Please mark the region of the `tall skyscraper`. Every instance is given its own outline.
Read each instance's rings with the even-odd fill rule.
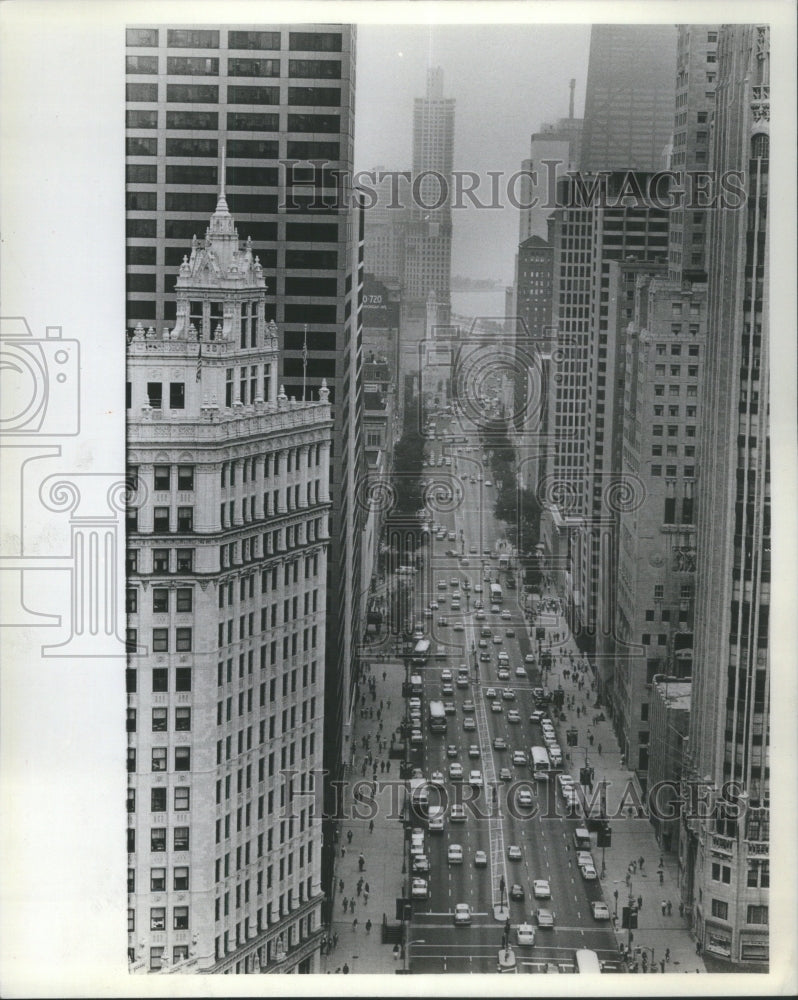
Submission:
[[[322,765],[326,578],[329,537],[329,457],[332,423],[325,385],[313,402],[289,399],[278,382],[278,327],[267,319],[265,273],[250,243],[243,248],[222,192],[203,241],[192,240],[176,273],[176,323],[162,334],[137,324],[128,346],[127,405],[129,474],[136,499],[128,511],[127,596],[129,659],[127,673],[128,788],[128,947],[132,971],[316,972],[321,933],[322,789],[317,777]]]
[[[715,89],[717,81],[717,49],[718,29],[716,25],[691,25],[679,25],[678,31],[675,104],[671,169],[678,171],[705,171],[709,163],[710,120],[714,107]],[[688,207],[681,206],[670,213],[669,277],[675,281],[687,280],[706,281],[705,244],[709,212],[693,205]]]
[[[747,198],[743,207],[710,211],[707,245],[708,306],[705,416],[700,441],[701,489],[698,500],[697,597],[692,710],[686,767],[687,778],[704,783],[712,810],[707,819],[688,812],[683,819],[681,846],[682,896],[704,952],[736,964],[767,963],[769,948],[769,684],[770,522],[768,293],[769,29],[766,25],[729,25],[719,28],[717,55],[717,96],[712,129],[710,169],[717,178],[727,171],[744,171]],[[723,809],[721,799],[732,799],[742,814]]]
[[[216,202],[222,156],[226,157],[225,192],[243,239],[249,239],[266,276],[266,317],[276,321],[281,339],[280,380],[288,397],[315,399],[325,378],[334,420],[330,489],[332,501],[326,671],[327,726],[324,763],[334,779],[346,754],[345,735],[355,674],[353,663],[361,633],[360,512],[354,498],[364,470],[362,437],[362,351],[360,342],[362,221],[352,195],[355,71],[355,27],[335,24],[259,25],[147,26],[127,30],[127,331],[140,322],[158,329],[176,319],[174,275],[194,234],[201,233]]]
[[[604,24],[592,25],[579,167],[581,171],[618,170],[654,171],[666,168],[665,150],[670,146],[673,125],[674,68],[676,59],[676,29],[673,25]]]
[[[450,310],[451,250],[452,229],[451,197],[454,139],[455,99],[443,97],[443,68],[428,68],[426,96],[414,99],[412,177],[422,178],[418,184],[418,197],[411,207],[411,221],[408,227],[405,254],[405,296],[416,302],[426,302],[431,290],[442,307],[444,315],[440,322],[447,323]]]

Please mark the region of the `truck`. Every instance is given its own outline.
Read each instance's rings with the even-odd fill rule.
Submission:
[[[497,583],[492,583],[490,586],[490,598],[492,603],[497,604],[501,604],[503,601],[503,594],[501,586]]]
[[[411,661],[413,665],[420,666],[426,665],[429,656],[430,648],[430,641],[421,637],[414,647]]]

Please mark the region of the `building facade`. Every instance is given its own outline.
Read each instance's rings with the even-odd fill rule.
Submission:
[[[127,403],[129,476],[134,497],[128,512],[127,596],[129,657],[127,666],[129,955],[133,971],[316,972],[321,933],[322,788],[317,776],[323,762],[327,554],[329,543],[329,456],[332,424],[326,386],[312,402],[289,398],[279,384],[278,327],[267,319],[266,275],[249,241],[243,249],[222,192],[203,241],[194,239],[177,272],[175,325],[161,334],[137,324],[128,345]]]
[[[360,513],[353,501],[356,485],[363,477],[361,308],[363,220],[353,189],[356,28],[339,24],[259,25],[155,25],[128,29],[126,55],[126,188],[127,327],[173,324],[176,318],[175,273],[194,234],[203,232],[221,182],[243,239],[249,239],[266,277],[265,313],[276,322],[280,338],[279,377],[288,397],[316,399],[325,381],[334,422],[329,486],[332,501],[328,601],[325,765],[334,779],[343,765],[351,697],[356,675],[356,642],[361,630]]]
[[[698,505],[697,592],[692,711],[685,770],[688,780],[701,782],[713,807],[707,817],[685,814],[681,832],[682,899],[692,916],[695,934],[705,953],[733,965],[766,967],[769,954],[769,741],[770,685],[769,629],[771,528],[770,521],[768,293],[769,29],[767,25],[726,25],[719,29],[717,95],[712,129],[710,166],[718,175],[731,169],[744,172],[747,200],[740,209],[711,212],[707,241],[708,291],[706,400],[699,447],[702,486]]]
[[[676,28],[671,25],[619,24],[592,25],[591,33],[584,117],[578,166],[583,173],[604,170],[657,171],[666,167],[666,151],[670,145],[673,126],[674,69],[676,61]]]

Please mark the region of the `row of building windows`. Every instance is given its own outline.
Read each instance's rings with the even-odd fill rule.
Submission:
[[[191,708],[187,706],[177,706],[174,710],[174,731],[184,732],[191,730]],[[151,711],[151,732],[168,732],[168,707],[154,707]],[[136,732],[138,723],[137,709],[128,707],[127,711],[126,728],[127,732]]]
[[[166,29],[166,43],[168,48],[220,48],[220,39],[225,36],[227,49],[279,51],[281,47],[281,31],[262,31],[228,30],[225,35],[217,29]],[[335,32],[300,32],[290,31],[288,35],[288,48],[292,51],[311,51],[342,52],[342,34]],[[159,28],[129,28],[126,32],[126,46],[131,47],[157,47],[161,36]]]
[[[340,129],[340,116],[335,114],[299,114],[289,113],[281,129],[279,114],[229,112],[227,118],[228,129],[235,131],[252,130],[287,133],[338,133]],[[214,129],[218,127],[218,116],[217,112],[197,111],[166,111],[166,129]],[[126,129],[157,129],[159,124],[159,111],[154,109],[131,109],[126,112]],[[277,103],[277,101],[254,101],[255,97],[268,95],[258,93],[267,88],[229,88],[241,91],[232,103]],[[167,100],[182,103],[201,102],[200,94],[190,95],[188,87],[170,88]],[[211,88],[198,88],[203,91]]]
[[[746,912],[746,924],[767,925],[769,922],[769,910],[767,905],[748,905]],[[711,910],[712,916],[725,921],[728,920],[729,906],[728,902],[713,898],[711,902]]]
[[[174,692],[190,692],[192,688],[192,667],[176,667],[174,673]],[[170,669],[166,667],[153,667],[152,672],[152,692],[163,693],[170,690],[169,681]],[[130,694],[137,692],[137,682],[138,671],[134,668],[127,667],[126,672],[126,692]],[[137,629],[128,629],[128,642],[135,641],[137,634]],[[162,716],[165,724],[166,715]]]
[[[173,850],[177,852],[190,850],[190,832],[188,826],[173,827]],[[167,829],[163,827],[155,827],[150,829],[150,851],[158,853],[166,851],[167,837]],[[127,854],[136,854],[136,830],[132,828],[127,828]]]
[[[243,58],[229,56],[226,62],[226,68],[221,64],[222,74],[231,77],[264,78],[281,78],[281,59]],[[166,73],[171,76],[220,76],[220,60],[216,57],[194,56],[166,56]],[[288,59],[288,76],[293,79],[342,79],[342,62],[337,60]],[[126,60],[126,74],[157,75],[159,71],[159,60],[157,55],[127,55]]]
[[[167,888],[167,869],[162,867],[155,867],[150,869],[150,892],[165,892]],[[189,887],[189,866],[174,866],[173,871],[173,890],[178,891],[187,891]],[[136,868],[128,868],[127,879],[127,894],[134,894],[136,890]]]
[[[189,930],[189,906],[173,906],[173,930]],[[155,931],[162,931],[166,929],[166,907],[151,907],[149,929]],[[128,933],[135,932],[135,909],[128,908]]]

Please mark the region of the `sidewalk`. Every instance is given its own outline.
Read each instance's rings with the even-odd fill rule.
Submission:
[[[605,877],[602,881],[604,897],[613,915],[617,906],[613,892],[618,891],[616,932],[620,943],[627,944],[629,931],[621,928],[621,912],[630,897],[643,900],[631,946],[647,949],[648,966],[651,971],[652,957],[659,973],[666,949],[670,949],[670,961],[665,963],[665,972],[707,972],[703,957],[697,954],[687,918],[679,915],[678,861],[676,855],[662,851],[656,840],[654,829],[646,817],[624,817],[611,821],[612,846],[604,851]],[[620,749],[609,719],[593,724],[595,698],[590,670],[575,673],[580,664],[587,665],[569,634],[565,642],[553,646],[552,650],[564,655],[553,656],[554,664],[548,675],[547,684],[552,690],[561,684],[565,692],[565,723],[555,720],[567,768],[576,780],[585,755],[579,748],[587,748],[590,766],[595,770],[594,793],[601,779],[607,782],[607,800],[611,811],[612,801],[618,802],[628,784],[633,783],[639,796],[639,785],[633,773],[621,765]],[[568,747],[564,731],[574,727],[578,732],[577,747]],[[597,871],[601,871],[602,849],[593,847]],[[558,625],[546,632],[567,632],[567,626],[560,615]],[[662,912],[662,901],[672,903],[671,915]],[[571,697],[575,699],[573,711],[566,706]],[[662,885],[657,871],[662,858]],[[570,678],[563,678],[563,669],[569,670]],[[581,678],[585,683],[579,692],[577,684]],[[591,747],[588,737],[591,732],[594,739]],[[576,717],[576,707],[580,707],[580,718]],[[576,666],[571,665],[571,652]]]
[[[405,677],[405,669],[402,659],[390,662],[375,661],[370,667],[366,666],[358,688],[360,695],[365,695],[365,708],[373,710],[374,718],[361,718],[360,701],[354,712],[353,729],[354,765],[348,769],[343,798],[344,819],[340,825],[333,893],[333,924],[328,930],[328,935],[338,934],[337,946],[321,957],[321,973],[335,973],[348,964],[350,974],[395,973],[400,964],[398,956],[394,957],[393,944],[382,944],[382,921],[385,913],[390,924],[395,924],[396,898],[401,896],[405,877],[402,872],[405,845],[403,827],[399,819],[391,818],[391,799],[388,791],[377,797],[378,808],[373,818],[373,833],[369,829],[369,807],[361,804],[360,811],[366,818],[356,820],[353,813],[353,788],[363,777],[362,766],[367,753],[362,744],[363,737],[368,735],[370,749],[377,762],[377,782],[399,782],[399,760],[390,760],[390,771],[380,772],[379,761],[389,762],[388,751],[392,735],[402,721],[404,706],[402,687]],[[357,895],[357,883],[361,876],[369,888],[368,902],[363,891]],[[377,751],[375,744],[378,737],[388,741],[384,752]],[[343,899],[355,899],[354,908],[344,912]],[[360,873],[358,860],[361,852],[365,860],[364,870]],[[374,678],[375,696],[369,692],[369,680]],[[376,716],[382,699],[383,705],[380,721]],[[372,767],[367,767],[366,778],[372,779]],[[368,919],[372,922],[370,933],[365,929]]]

